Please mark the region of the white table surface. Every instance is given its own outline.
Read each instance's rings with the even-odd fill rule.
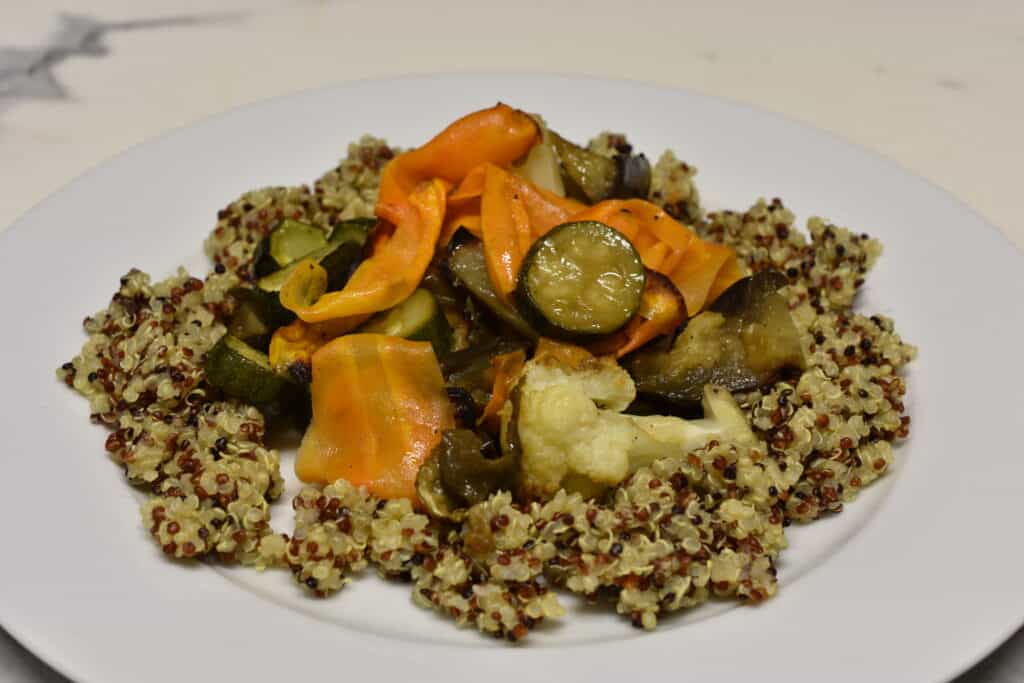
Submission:
[[[173,3],[135,0],[0,0],[0,230],[80,173],[136,143],[238,105],[325,84],[390,75],[485,69],[553,71],[634,79],[684,87],[775,111],[830,131],[892,159],[956,195],[1000,228],[1019,247],[1024,247],[1024,171],[1024,4],[1021,0],[820,2],[796,0],[690,3],[647,0],[582,2],[447,0],[441,2],[381,0],[181,0]],[[1024,681],[1024,631],[956,682]],[[65,681],[0,631],[0,681]]]

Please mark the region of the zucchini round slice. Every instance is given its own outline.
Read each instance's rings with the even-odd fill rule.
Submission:
[[[524,317],[549,336],[571,340],[612,333],[627,323],[636,313],[640,305],[645,283],[645,270],[639,255],[627,238],[609,226],[595,221],[579,221],[558,226],[536,241],[526,255],[519,275],[516,293],[517,302]]]
[[[437,356],[442,356],[451,349],[452,337],[452,330],[442,310],[434,296],[427,289],[417,289],[411,296],[393,308],[376,315],[361,327],[358,331],[364,333],[374,333],[399,337],[415,341],[426,341],[431,343]]]
[[[267,356],[230,334],[225,334],[207,354],[204,363],[204,368],[208,382],[230,396],[257,405],[269,404],[290,386],[288,379],[274,372]]]

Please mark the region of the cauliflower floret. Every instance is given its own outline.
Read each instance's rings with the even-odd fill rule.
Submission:
[[[633,416],[620,413],[635,399],[635,386],[627,372],[611,360],[594,360],[572,368],[551,358],[537,358],[528,363],[518,384],[517,434],[522,448],[522,484],[525,495],[532,498],[549,498],[561,488],[591,497],[624,480],[631,472],[656,460],[700,448],[713,439],[725,442],[753,442],[754,438],[744,416],[726,390],[708,386],[705,391],[705,419],[690,421],[664,416]]]
[[[702,404],[704,419],[686,420],[677,417],[661,416],[626,416],[657,443],[674,445],[677,453],[685,453],[701,448],[712,440],[735,445],[754,445],[757,441],[744,414],[726,389],[713,385],[704,385]],[[656,458],[644,453],[636,452],[631,459],[631,471],[651,463]]]
[[[561,360],[550,355],[544,355],[536,358],[527,365],[527,371],[530,376],[528,382],[530,391],[542,391],[552,387],[564,387],[570,384],[577,387],[587,399],[599,407],[618,412],[625,410],[637,396],[634,382],[628,373],[614,361],[608,358],[601,359],[591,358],[579,362],[571,367]]]

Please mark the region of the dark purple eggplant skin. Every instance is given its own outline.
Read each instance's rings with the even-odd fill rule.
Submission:
[[[613,188],[612,197],[620,199],[637,198],[646,199],[650,191],[652,172],[651,164],[644,154],[633,155],[619,153],[615,158],[618,167],[616,181]]]
[[[774,368],[769,372],[758,372],[742,363],[729,362],[717,367],[697,367],[686,370],[678,380],[667,380],[671,375],[671,367],[660,367],[661,372],[654,371],[660,362],[671,362],[671,345],[663,341],[637,352],[624,360],[624,365],[634,378],[640,399],[645,399],[637,405],[637,410],[649,410],[653,406],[671,406],[686,414],[699,407],[706,383],[721,386],[733,393],[753,390],[799,368],[799,364],[789,364]],[[709,311],[720,314],[736,324],[764,321],[773,301],[778,306],[778,290],[789,282],[786,275],[774,270],[764,270],[736,282],[714,302]],[[795,351],[802,356],[802,348]],[[780,333],[780,338],[788,338]]]
[[[709,309],[727,316],[734,315],[743,315],[748,316],[756,315],[758,308],[768,295],[776,292],[789,283],[788,278],[780,271],[772,269],[766,269],[738,281],[732,285],[716,299]]]
[[[493,378],[491,366],[491,359],[498,355],[528,348],[524,342],[512,339],[497,338],[459,351],[451,352],[439,358],[442,373],[449,388],[449,399],[463,403],[467,394],[474,405],[478,416],[490,398],[493,387]],[[456,390],[457,398],[452,399],[452,390]]]

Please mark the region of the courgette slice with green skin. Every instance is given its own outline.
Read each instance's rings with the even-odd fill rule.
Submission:
[[[452,330],[439,304],[431,292],[425,289],[417,289],[411,296],[391,309],[376,315],[357,330],[363,333],[374,333],[399,337],[415,341],[426,341],[431,343],[437,356],[443,356],[450,351],[452,343]]]
[[[612,333],[624,326],[636,313],[640,306],[646,275],[640,256],[627,238],[609,226],[594,220],[561,224],[537,240],[524,258],[517,285],[516,298],[520,311],[528,322],[547,336],[574,341],[584,341],[589,338]]]
[[[272,330],[290,323],[295,319],[295,314],[282,307],[276,293],[267,291],[256,287],[239,287],[232,290],[231,294],[237,298],[241,304],[251,307],[256,315]]]
[[[294,313],[284,308],[280,303],[277,293],[264,291],[256,287],[238,287],[231,290],[231,295],[239,302],[228,324],[228,332],[258,350],[265,351],[275,330],[292,322],[295,317]]]
[[[377,218],[356,218],[339,222],[333,227],[328,241],[333,244],[344,242],[356,242],[361,245],[365,244],[369,232],[377,222]]]
[[[520,314],[517,310],[503,301],[495,291],[489,277],[482,242],[466,233],[459,232],[453,237],[450,247],[447,266],[454,279],[469,291],[472,296],[518,333],[530,340],[535,340],[539,337],[538,333]]]
[[[279,292],[283,285],[290,275],[296,264],[292,264],[260,278],[257,282],[257,287],[263,291],[275,293]],[[328,247],[307,256],[319,262],[318,256],[326,255]]]
[[[319,260],[319,264],[327,271],[328,278],[326,292],[338,291],[344,288],[357,266],[362,262],[364,254],[363,247],[359,242],[350,241],[340,243],[331,251]]]
[[[309,253],[326,246],[328,241],[325,232],[316,226],[293,220],[287,219],[280,222],[268,235],[269,243],[268,254],[282,267],[287,266]]]
[[[569,195],[590,203],[596,203],[612,196],[619,170],[615,160],[589,151],[568,141],[557,134],[552,133],[551,137],[560,161],[566,190]]]
[[[236,308],[227,326],[228,333],[243,341],[250,346],[262,352],[267,352],[274,332],[277,328],[269,325],[261,317],[256,307],[248,301],[242,301]]]
[[[230,334],[225,334],[207,354],[203,364],[208,382],[228,396],[259,406],[269,404],[293,386],[288,379],[274,372],[266,355]]]
[[[326,233],[320,227],[290,219],[285,219],[278,222],[260,244],[256,252],[254,271],[258,277],[262,277],[287,266],[309,253],[326,246],[328,242]]]
[[[228,333],[237,338],[244,341],[255,349],[266,352],[274,329],[269,327],[260,317],[253,306],[246,301],[242,301],[236,308],[228,324]]]

